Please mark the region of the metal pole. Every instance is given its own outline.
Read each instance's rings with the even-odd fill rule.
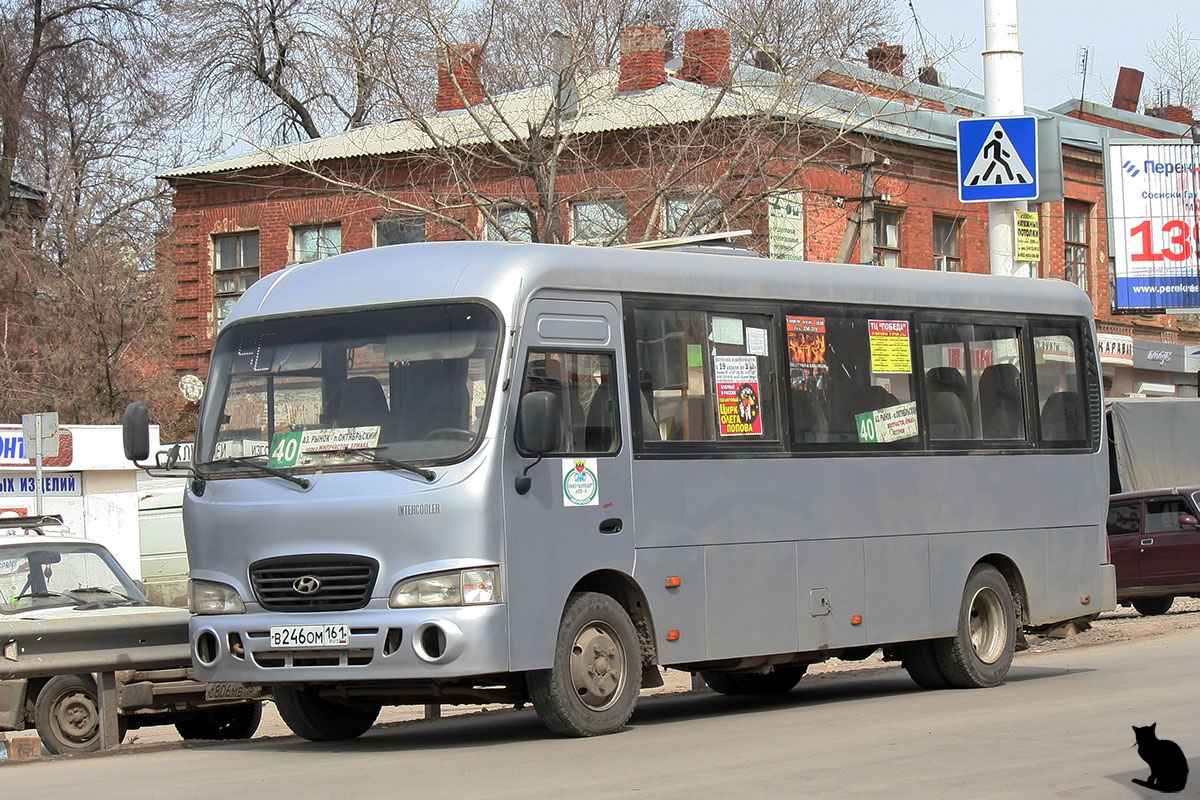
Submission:
[[[984,0],[985,31],[984,74],[985,114],[990,117],[1023,115],[1025,111],[1023,92],[1023,55],[1018,45],[1017,0]],[[1032,277],[1033,273],[1030,262],[1015,262],[1014,244],[1015,238],[1013,211],[1028,211],[1028,204],[1024,201],[989,202],[989,237],[991,274]]]
[[[43,516],[43,486],[42,443],[42,416],[39,412],[35,418],[36,443],[35,448],[36,459],[35,470],[35,477],[36,485],[35,489],[36,503],[36,512],[38,517]]]

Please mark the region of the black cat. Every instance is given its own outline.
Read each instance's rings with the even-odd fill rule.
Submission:
[[[1150,766],[1150,774],[1147,780],[1132,779],[1133,783],[1164,792],[1178,792],[1185,788],[1188,775],[1188,766],[1187,761],[1180,747],[1174,741],[1157,738],[1155,722],[1149,726],[1141,727],[1133,726],[1139,756]]]

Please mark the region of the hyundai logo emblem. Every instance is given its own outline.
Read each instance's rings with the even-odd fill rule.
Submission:
[[[321,583],[319,579],[311,575],[307,575],[296,579],[291,586],[298,594],[309,595],[316,593],[321,587]]]

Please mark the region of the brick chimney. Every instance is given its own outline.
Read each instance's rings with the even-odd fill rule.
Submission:
[[[686,31],[682,66],[676,76],[681,79],[717,87],[729,85],[730,77],[730,37],[728,31],[716,28]]]
[[[620,33],[621,53],[618,92],[644,91],[666,83],[667,79],[665,68],[665,49],[666,39],[664,30],[658,26],[647,25],[625,28]]]
[[[897,76],[901,75],[904,62],[906,57],[902,45],[889,45],[885,42],[879,42],[876,47],[870,48],[867,52],[868,65],[871,69]]]
[[[1119,70],[1119,74],[1112,104],[1112,108],[1136,113],[1140,97],[1140,91],[1143,83],[1144,73],[1138,70],[1122,66]]]
[[[477,45],[447,45],[443,52],[441,60],[437,67],[438,85],[436,100],[436,108],[437,112],[461,109],[481,103],[485,96],[479,76],[482,61],[481,56],[482,48]],[[462,101],[465,96],[466,104]]]

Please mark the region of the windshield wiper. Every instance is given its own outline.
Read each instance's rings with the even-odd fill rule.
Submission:
[[[83,587],[70,590],[67,592],[73,596],[77,594],[89,594],[98,593],[114,595],[125,600],[136,602],[135,598],[113,590],[97,586]]]
[[[347,456],[355,456],[372,463],[384,463],[416,474],[432,482],[436,476],[435,472],[415,465],[377,454],[378,448],[357,448],[351,449],[347,448],[340,451],[335,451]]]
[[[250,466],[266,474],[282,478],[291,482],[303,488],[308,488],[310,484],[309,480],[303,477],[294,475],[257,462],[256,459],[266,458],[264,455],[247,455],[227,458],[206,462],[199,466],[206,466],[218,464],[234,464]],[[200,474],[202,478],[207,476]]]

